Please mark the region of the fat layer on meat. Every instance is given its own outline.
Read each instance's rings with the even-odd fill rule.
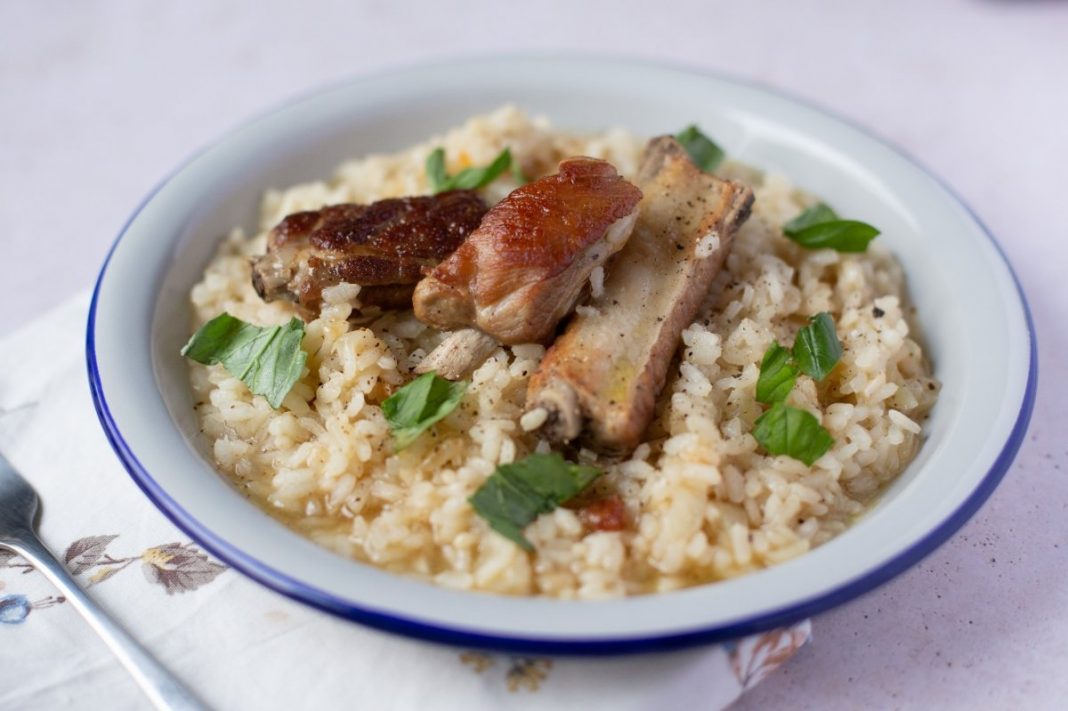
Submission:
[[[572,319],[564,333],[555,341],[528,385],[528,409],[543,408],[547,414],[541,432],[557,444],[579,440],[584,445],[608,454],[624,454],[636,447],[654,412],[655,403],[684,328],[693,320],[728,252],[736,229],[748,218],[753,198],[749,187],[699,171],[675,139],[664,136],[649,142],[637,180],[644,195],[633,234],[612,264],[601,295]]]

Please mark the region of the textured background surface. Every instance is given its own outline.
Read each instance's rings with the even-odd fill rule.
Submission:
[[[1030,434],[1016,464],[992,499],[963,531],[920,565],[879,590],[815,620],[815,643],[741,702],[739,708],[791,707],[828,709],[867,707],[1054,708],[1068,694],[1068,502],[1066,424],[1068,291],[1063,271],[1068,262],[1064,169],[1068,154],[1068,82],[1068,3],[1050,1],[836,2],[658,2],[654,3],[546,1],[521,6],[500,2],[427,3],[424,9],[387,2],[241,3],[23,2],[0,0],[0,235],[5,267],[0,286],[0,333],[6,333],[90,284],[118,228],[147,191],[189,153],[255,112],[319,85],[376,69],[470,52],[560,51],[605,52],[675,61],[765,82],[827,106],[901,145],[956,188],[1000,239],[1028,292],[1041,340],[1041,390]]]

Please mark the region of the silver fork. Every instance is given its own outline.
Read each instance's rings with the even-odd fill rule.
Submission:
[[[0,454],[0,548],[6,548],[23,557],[52,582],[104,641],[131,675],[154,706],[161,710],[202,710],[206,708],[141,646],[99,608],[79,587],[65,567],[48,551],[35,532],[35,523],[39,506],[38,495],[4,457]]]

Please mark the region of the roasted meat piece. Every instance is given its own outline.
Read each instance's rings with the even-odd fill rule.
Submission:
[[[516,189],[488,212],[480,225],[452,255],[435,268],[417,285],[413,299],[416,317],[437,328],[447,330],[473,326],[502,343],[513,344],[544,341],[550,337],[560,319],[570,312],[593,271],[624,245],[633,227],[642,192],[619,176],[613,166],[605,161],[579,157],[562,161],[558,172]]]
[[[342,204],[287,216],[269,233],[266,254],[254,262],[252,279],[257,292],[267,301],[283,298],[297,302],[310,317],[318,313],[323,288],[345,282],[361,285],[359,303],[387,308],[410,308],[413,286],[423,277],[423,270],[433,267],[457,248],[479,224],[488,207],[474,191],[457,190],[430,196],[385,199],[368,205]]]
[[[626,529],[628,524],[628,511],[622,498],[617,493],[586,502],[577,509],[580,520],[588,531],[620,531]]]
[[[608,454],[623,454],[636,447],[653,414],[657,398],[684,328],[691,323],[730,247],[734,233],[748,217],[753,198],[750,188],[700,171],[673,137],[661,137],[649,142],[639,174],[639,184],[644,195],[633,235],[611,265],[601,296],[590,303],[594,311],[577,314],[544,357],[528,386],[528,409],[544,409],[542,431],[552,442],[563,443],[580,440],[584,445]]]

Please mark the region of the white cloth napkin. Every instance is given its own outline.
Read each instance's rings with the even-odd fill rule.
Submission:
[[[541,658],[485,653],[435,645],[383,634],[299,605],[256,584],[214,560],[167,521],[138,490],[112,452],[97,421],[88,390],[83,343],[88,299],[84,294],[0,341],[0,450],[35,487],[44,503],[40,534],[94,598],[210,706],[221,709],[502,709],[610,708],[615,711],[662,708],[721,709],[781,664],[810,638],[809,622],[727,644],[665,654],[603,659]],[[60,707],[125,709],[149,706],[131,680],[71,607],[22,560],[0,550],[0,708],[45,709]]]

